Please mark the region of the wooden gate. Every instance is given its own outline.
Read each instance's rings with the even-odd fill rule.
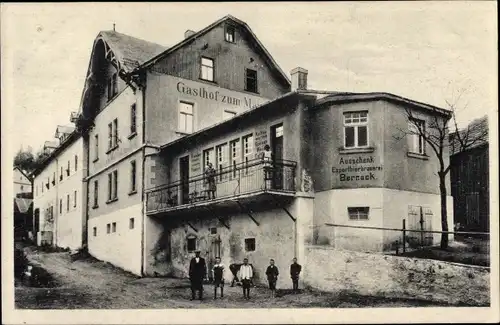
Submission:
[[[414,248],[418,247],[433,246],[433,234],[425,231],[432,231],[432,224],[433,214],[431,209],[427,207],[417,206],[412,206],[410,205],[408,209],[408,221],[407,225],[408,229],[407,236],[407,241],[410,247]]]

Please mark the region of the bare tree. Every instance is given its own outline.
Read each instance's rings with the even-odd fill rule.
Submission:
[[[412,135],[415,140],[418,147],[423,149],[427,144],[438,160],[438,169],[437,174],[439,178],[441,226],[443,232],[448,232],[447,212],[447,196],[446,179],[451,167],[449,157],[450,150],[454,153],[463,152],[479,144],[487,141],[488,133],[487,129],[479,123],[471,123],[465,128],[459,129],[456,117],[458,100],[460,99],[462,92],[455,102],[446,101],[448,108],[447,110],[442,110],[435,108],[430,120],[422,121],[422,119],[415,115],[415,111],[410,108],[405,108],[406,115],[408,120],[408,129],[399,131],[404,135],[395,137],[401,139]],[[448,247],[449,239],[448,233],[442,233],[440,246],[443,250]]]

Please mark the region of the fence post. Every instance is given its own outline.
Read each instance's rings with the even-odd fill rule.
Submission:
[[[424,225],[423,212],[421,207],[420,212],[420,226],[421,234],[420,232],[421,242],[421,247],[424,247],[424,231],[423,233],[424,228],[423,223]]]
[[[403,237],[403,255],[406,251],[406,221],[407,220],[403,219],[402,231]]]

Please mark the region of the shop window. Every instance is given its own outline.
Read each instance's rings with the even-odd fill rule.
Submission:
[[[201,59],[201,79],[209,81],[214,81],[214,60],[209,58],[203,57]]]
[[[425,153],[425,142],[424,138],[425,132],[425,122],[421,120],[411,119],[408,124],[409,132],[408,136],[409,138],[409,151],[413,153],[424,155]]]
[[[258,92],[257,81],[257,71],[255,70],[249,69],[245,69],[245,90],[251,92],[256,93]]]
[[[368,220],[369,211],[369,207],[348,207],[348,210],[349,220]]]
[[[345,148],[360,148],[368,146],[368,112],[352,112],[344,114],[344,144]]]
[[[228,42],[234,43],[235,41],[235,28],[232,26],[226,26],[225,31],[225,40]]]
[[[194,105],[191,103],[184,102],[180,102],[179,107],[179,132],[188,133],[192,133],[193,131],[194,113]]]
[[[188,238],[187,239],[187,248],[188,252],[194,252],[196,249],[196,238],[192,237]]]
[[[249,252],[250,251],[255,251],[255,246],[256,248],[255,242],[255,238],[246,238],[245,241],[245,251]]]

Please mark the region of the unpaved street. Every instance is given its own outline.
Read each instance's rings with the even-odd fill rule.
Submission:
[[[278,290],[278,298],[271,299],[266,288],[256,288],[252,290],[253,297],[249,302],[243,299],[240,287],[230,288],[227,284],[224,299],[213,300],[213,288],[209,285],[205,285],[205,298],[203,302],[190,300],[189,281],[182,279],[156,278],[138,278],[106,263],[90,259],[80,260],[72,262],[67,253],[48,253],[36,251],[31,248],[25,248],[28,258],[47,270],[56,279],[57,285],[51,288],[35,288],[16,283],[15,296],[16,308],[43,309],[79,309],[83,308],[120,309],[161,308],[241,308],[328,307],[346,308],[351,307],[394,307],[427,306],[444,306],[434,302],[403,299],[387,299],[382,297],[362,296],[346,292],[326,293],[307,291],[295,295],[286,290]]]

